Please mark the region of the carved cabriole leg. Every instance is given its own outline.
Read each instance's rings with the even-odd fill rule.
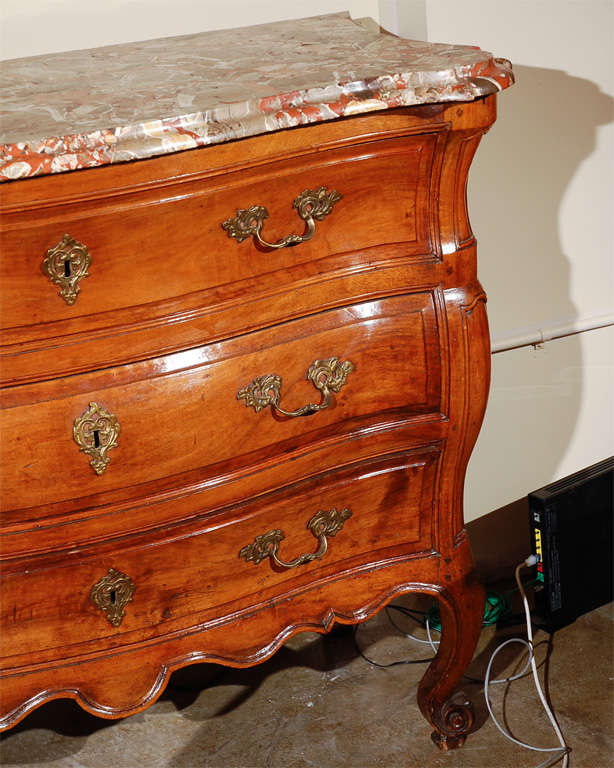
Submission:
[[[423,714],[435,730],[432,735],[433,741],[443,750],[451,750],[462,746],[474,720],[473,707],[471,703],[458,696],[451,698],[473,656],[482,625],[484,606],[484,589],[472,575],[462,580],[447,584],[438,594],[442,628],[440,643],[437,655],[421,681],[418,692],[418,703]]]
[[[464,288],[458,288],[445,292],[448,334],[456,342],[450,345],[451,359],[450,368],[455,378],[450,394],[449,412],[451,427],[445,448],[437,509],[438,516],[436,549],[440,554],[440,570],[434,581],[433,590],[424,590],[438,597],[442,622],[442,634],[438,653],[421,682],[418,693],[418,701],[422,712],[434,729],[433,740],[443,751],[461,747],[473,723],[473,706],[457,696],[451,698],[472,658],[482,625],[484,605],[484,591],[473,574],[473,560],[463,522],[463,492],[466,467],[484,415],[488,391],[490,360],[488,326],[485,307],[485,294],[476,279],[470,279]],[[464,252],[470,278],[476,250],[473,246]]]
[[[482,625],[484,606],[484,591],[473,574],[473,560],[463,522],[463,490],[466,467],[484,415],[488,391],[490,354],[484,292],[476,281],[464,290],[458,289],[446,297],[449,333],[459,341],[453,348],[452,370],[463,373],[451,394],[450,421],[459,427],[452,432],[447,444],[438,510],[439,516],[438,528],[441,562],[436,595],[439,601],[442,625],[441,641],[437,656],[425,674],[418,691],[418,702],[424,715],[434,728],[433,740],[443,751],[461,747],[473,723],[473,706],[458,696],[451,698],[472,658]]]

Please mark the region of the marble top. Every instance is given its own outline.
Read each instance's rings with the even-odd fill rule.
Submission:
[[[289,21],[11,60],[0,63],[0,180],[10,180],[150,157],[320,121],[389,108],[439,102],[472,100],[505,88],[514,83],[510,63],[476,47],[408,41],[380,31],[378,27],[355,22],[345,13]]]

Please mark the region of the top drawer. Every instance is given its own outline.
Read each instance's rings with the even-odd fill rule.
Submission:
[[[0,306],[0,327],[16,331],[4,343],[20,343],[46,334],[39,326],[54,323],[47,335],[59,336],[101,327],[100,313],[109,313],[102,322],[105,328],[118,323],[118,310],[140,306],[139,323],[194,307],[194,297],[203,291],[199,306],[212,301],[210,289],[247,280],[251,294],[258,293],[260,276],[294,267],[294,282],[312,273],[306,266],[311,261],[369,250],[371,260],[379,253],[390,255],[391,245],[406,253],[430,253],[428,218],[428,180],[435,147],[434,134],[372,141],[353,146],[326,150],[231,173],[215,172],[198,180],[157,184],[153,189],[116,193],[97,200],[77,200],[5,213],[2,220],[0,274],[3,294]],[[296,248],[264,249],[251,236],[239,244],[221,227],[224,221],[253,206],[265,206],[269,215],[262,226],[262,236],[272,243],[292,233],[302,234],[306,227],[292,203],[302,192],[324,187],[342,195],[324,220],[316,222],[314,237]],[[48,251],[59,246],[50,269],[58,284],[52,282],[43,264]],[[70,287],[88,261],[87,274]],[[320,272],[332,268],[321,262]],[[65,234],[71,239],[61,246]]]

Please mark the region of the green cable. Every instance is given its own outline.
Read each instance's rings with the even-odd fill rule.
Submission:
[[[483,622],[483,626],[490,626],[495,624],[503,617],[511,612],[511,606],[506,595],[490,590],[486,592],[486,597]],[[430,627],[437,631],[441,631],[441,621],[438,603],[435,601],[426,614]]]

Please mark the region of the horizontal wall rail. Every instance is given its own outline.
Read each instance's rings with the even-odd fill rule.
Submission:
[[[614,326],[614,314],[574,320],[540,329],[531,329],[517,335],[507,337],[500,339],[493,339],[491,343],[491,353],[495,354],[528,346],[536,347],[548,341],[578,334],[587,331],[607,327]]]

